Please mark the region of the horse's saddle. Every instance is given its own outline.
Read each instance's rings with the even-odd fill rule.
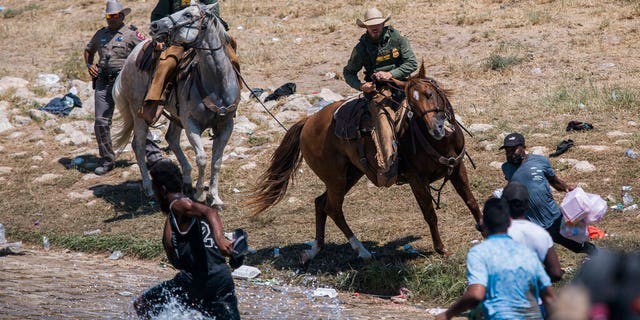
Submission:
[[[141,53],[137,56],[135,64],[141,71],[147,71],[152,69],[156,64],[159,54],[155,49],[154,41],[148,41],[142,46]]]
[[[355,139],[360,137],[360,131],[363,126],[361,119],[367,106],[367,101],[363,98],[355,97],[346,101],[334,111],[333,118],[335,122],[335,135],[341,139],[350,140]],[[363,127],[368,127],[370,132],[371,127],[371,123],[369,122]]]

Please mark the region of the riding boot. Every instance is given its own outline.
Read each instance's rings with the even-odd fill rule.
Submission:
[[[158,60],[158,63],[155,70],[152,81],[145,97],[145,103],[138,111],[138,116],[144,120],[150,126],[154,124],[159,118],[162,111],[164,100],[164,92],[167,85],[168,79],[174,72],[184,52],[184,48],[180,46],[170,46],[167,50],[163,51]]]

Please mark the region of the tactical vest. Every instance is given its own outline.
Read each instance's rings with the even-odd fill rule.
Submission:
[[[366,33],[360,40],[361,43],[355,47],[359,55],[363,58],[365,81],[372,81],[371,77],[374,72],[380,70],[388,71],[398,67],[402,64],[401,47],[401,40],[400,36],[396,30],[390,27],[389,26],[387,31],[390,35],[388,41],[383,48],[379,49],[376,47],[374,52],[368,50],[368,45],[366,44],[367,38]]]

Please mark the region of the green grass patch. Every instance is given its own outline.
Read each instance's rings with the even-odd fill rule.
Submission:
[[[6,9],[3,13],[3,18],[8,19],[17,17],[27,12],[41,9],[41,6],[36,4],[30,4],[25,6],[14,9],[12,8]]]
[[[565,85],[555,88],[544,97],[541,104],[549,109],[566,113],[576,113],[582,109],[586,109],[593,112],[609,112],[613,114],[617,114],[621,112],[631,112],[636,114],[640,109],[640,95],[635,89],[618,86],[604,86],[600,87],[590,83],[587,85],[580,87]]]
[[[483,64],[486,70],[503,71],[509,69],[513,66],[520,64],[524,59],[517,56],[513,55],[504,56],[499,54],[494,53],[489,56],[484,62]]]
[[[119,250],[127,255],[137,257],[141,259],[152,259],[163,255],[164,251],[160,241],[139,239],[129,235],[115,234],[108,234],[86,237],[82,235],[72,234],[57,234],[46,233],[42,231],[33,231],[19,230],[15,228],[7,228],[7,235],[14,239],[18,239],[25,242],[40,244],[42,243],[43,236],[47,236],[51,246],[63,248],[76,251],[89,252],[111,252],[115,250]]]

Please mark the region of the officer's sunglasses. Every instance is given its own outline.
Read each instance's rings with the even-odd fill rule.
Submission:
[[[119,18],[120,14],[118,13],[114,13],[116,14],[106,14],[105,17],[107,19],[115,19]]]

